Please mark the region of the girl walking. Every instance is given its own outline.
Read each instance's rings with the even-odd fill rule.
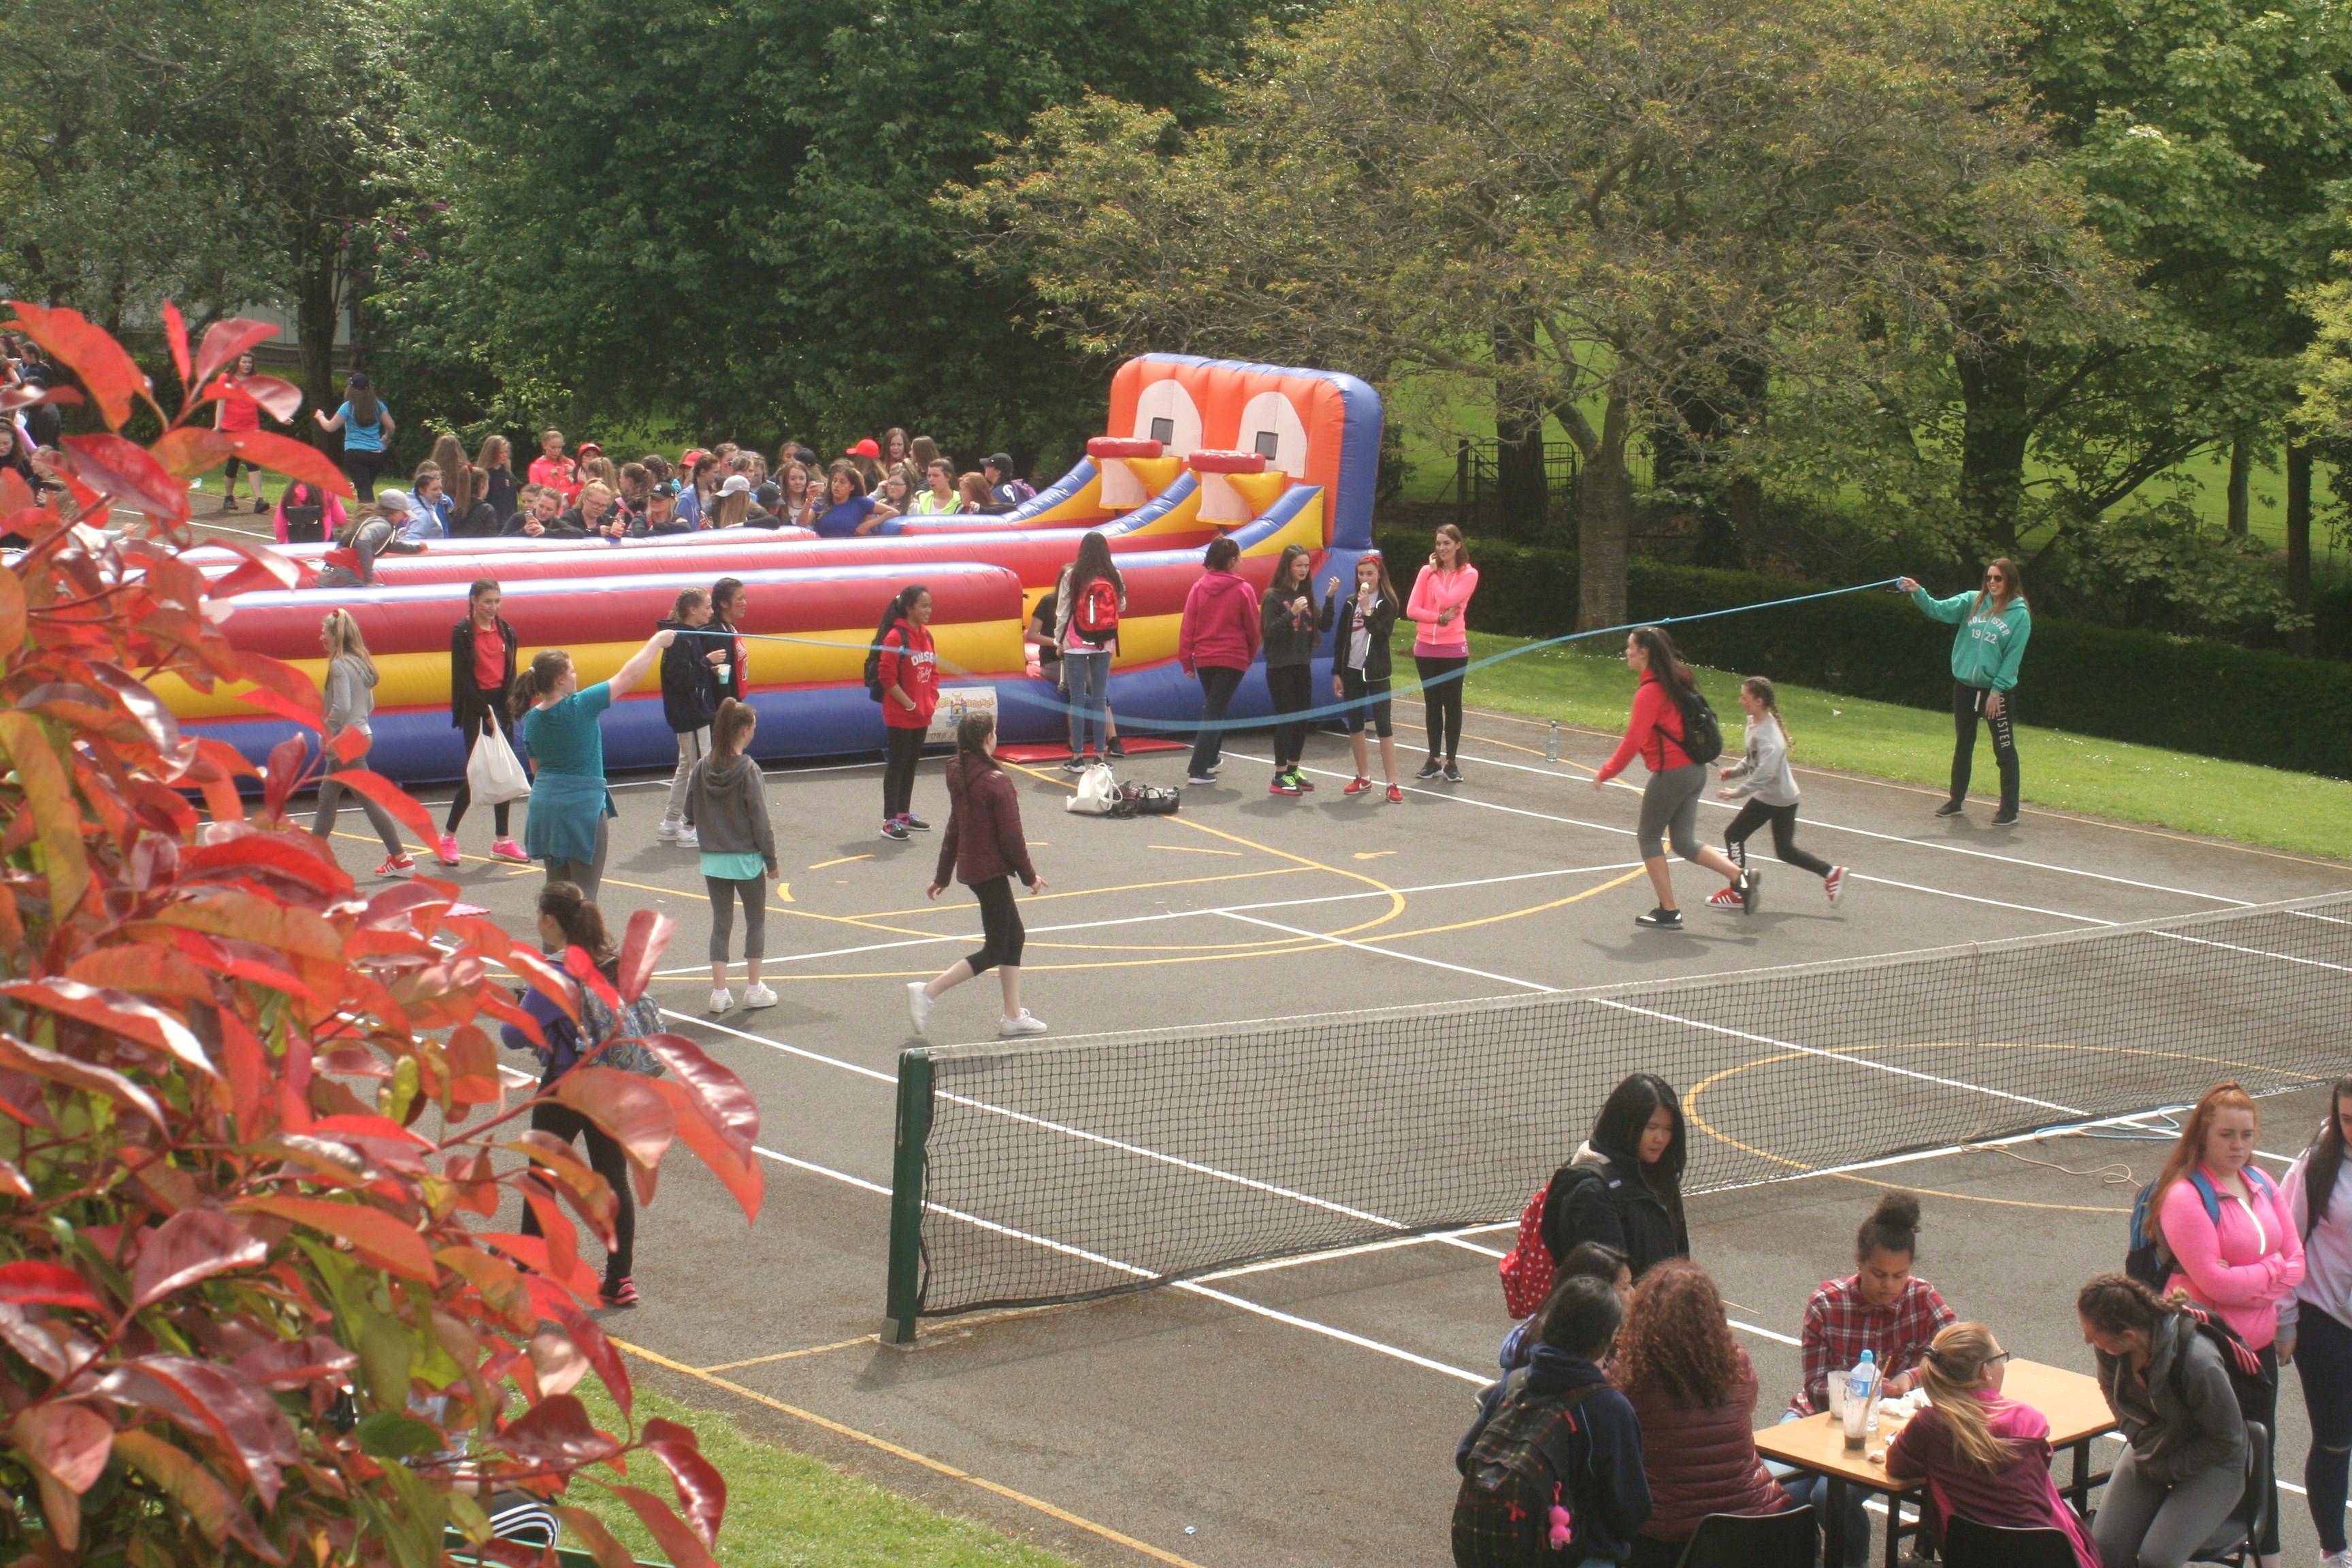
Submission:
[[[322,622],[320,638],[329,660],[324,690],[325,725],[325,775],[319,785],[312,833],[323,842],[331,839],[345,789],[333,773],[364,766],[364,752],[343,761],[333,758],[331,742],[344,730],[354,729],[372,739],[371,719],[378,675],[356,621],[346,609],[331,610]],[[387,810],[369,795],[359,795],[359,803],[387,849],[387,857],[374,870],[379,877],[409,875],[415,871],[415,860],[405,853],[396,824]]]
[[[1318,631],[1338,627],[1334,647],[1333,696],[1346,704],[1355,775],[1342,794],[1353,795],[1371,789],[1365,729],[1368,711],[1378,738],[1388,801],[1401,805],[1404,796],[1397,782],[1391,700],[1391,633],[1401,609],[1382,556],[1373,551],[1358,558],[1353,592],[1342,599],[1337,576],[1327,581],[1326,598],[1318,620]]]
[[[1748,873],[1751,895],[1745,902],[1737,885],[1717,890],[1707,901],[1711,907],[1727,910],[1751,906],[1760,888],[1759,872],[1748,867],[1745,843],[1757,828],[1769,822],[1777,858],[1822,878],[1832,907],[1842,901],[1847,868],[1831,865],[1798,847],[1793,840],[1800,795],[1788,761],[1788,735],[1777,704],[1777,692],[1769,678],[1752,677],[1742,680],[1738,698],[1747,721],[1742,762],[1721,771],[1720,799],[1746,802],[1724,833],[1727,858]]]
[[[358,502],[373,503],[374,481],[387,456],[389,442],[398,426],[389,409],[377,399],[366,373],[354,371],[347,381],[345,400],[331,417],[320,410],[314,410],[314,418],[322,432],[343,431],[342,468],[353,483]]]
[[[730,698],[721,701],[711,727],[712,752],[695,765],[688,789],[688,821],[700,837],[700,867],[712,909],[710,1013],[725,1013],[733,1004],[725,978],[734,902],[739,897],[743,908],[748,982],[745,1003],[751,1009],[773,1005],[778,997],[760,978],[764,953],[765,881],[779,871],[761,771],[747,753],[756,725],[756,713],[749,705]]]
[[[934,606],[928,588],[919,583],[903,588],[887,608],[874,640],[878,651],[876,669],[887,731],[882,836],[903,842],[913,830],[928,830],[929,825],[913,815],[911,801],[917,769],[938,699],[936,650],[927,628]]]
[[[2326,1120],[2288,1172],[2283,1186],[2286,1207],[2305,1247],[2305,1276],[2280,1313],[2277,1346],[2282,1360],[2294,1360],[2312,1435],[2304,1476],[2308,1504],[2323,1552],[2323,1568],[2344,1568],[2348,1560],[2345,1522],[2348,1462],[2352,1464],[2352,1169],[2344,1159],[2347,1142],[2352,1142],[2352,1076],[2334,1083]]]
[[[1262,632],[1255,593],[1235,570],[1240,548],[1231,538],[1222,536],[1211,542],[1204,551],[1202,574],[1190,588],[1181,618],[1177,658],[1186,675],[1198,677],[1204,703],[1188,772],[1189,785],[1213,785],[1219,766],[1227,708],[1261,645]]]
[[[618,695],[626,695],[641,682],[676,637],[675,629],[657,630],[609,679],[582,689],[572,657],[562,649],[543,649],[517,680],[510,701],[525,752],[537,764],[526,822],[525,847],[530,858],[544,863],[550,882],[572,882],[593,902],[609,848],[609,820],[617,816],[605,782],[600,717]]]
[[[501,616],[502,591],[496,580],[481,579],[470,585],[467,616],[452,626],[451,641],[452,722],[463,734],[467,763],[477,745],[494,724],[520,757],[509,706],[517,672],[518,634]],[[471,804],[470,786],[462,771],[436,850],[445,867],[461,864],[456,832]],[[511,802],[495,803],[492,858],[527,865],[530,858],[510,834]]]
[[[1266,682],[1277,720],[1274,732],[1274,773],[1268,794],[1294,797],[1315,789],[1298,772],[1307,725],[1305,720],[1283,716],[1304,713],[1313,707],[1311,660],[1321,637],[1310,585],[1311,558],[1304,545],[1286,545],[1261,605],[1261,636],[1265,651]]]
[[[993,715],[973,711],[960,721],[956,753],[948,769],[950,811],[928,897],[935,901],[952,876],[972,889],[981,907],[984,945],[969,958],[960,960],[929,982],[908,983],[909,1020],[918,1037],[927,1037],[928,1020],[939,995],[994,966],[999,972],[1003,1010],[997,1033],[1003,1037],[1043,1034],[1048,1026],[1022,1006],[1020,965],[1025,934],[1009,880],[1016,874],[1034,895],[1048,886],[1031,863],[1014,786],[993,760],[996,729]]]
[[[261,410],[257,400],[238,390],[226,390],[215,404],[215,429],[225,436],[259,432]],[[234,512],[236,508],[236,481],[241,467],[249,482],[252,511],[258,516],[268,510],[262,492],[261,468],[234,454],[227,458],[224,468],[222,512]],[[240,382],[256,374],[255,356],[249,352],[239,354],[235,364],[235,375]]]
[[[1123,579],[1114,564],[1104,534],[1090,531],[1081,539],[1074,563],[1064,573],[1057,590],[1055,631],[1070,711],[1070,771],[1082,771],[1087,753],[1108,755],[1108,674],[1118,649],[1118,627],[1126,602]]]
[[[1696,675],[1680,658],[1668,635],[1661,627],[1643,626],[1628,636],[1624,659],[1640,679],[1626,732],[1613,754],[1594,775],[1593,787],[1598,792],[1639,753],[1648,770],[1637,834],[1640,852],[1658,901],[1651,912],[1636,917],[1636,924],[1652,929],[1683,929],[1664,845],[1669,833],[1675,851],[1684,858],[1727,878],[1748,911],[1753,912],[1756,884],[1751,875],[1716,848],[1699,845],[1695,831],[1699,795],[1705,786],[1705,769],[1684,750],[1685,724],[1696,689]]]
[[[1423,781],[1442,775],[1449,782],[1462,782],[1456,758],[1463,715],[1463,679],[1469,658],[1465,610],[1477,587],[1478,573],[1471,563],[1461,531],[1450,522],[1437,528],[1432,556],[1419,573],[1405,613],[1417,626],[1414,658],[1425,713],[1429,755],[1416,776]]]
[[[1949,797],[1935,813],[1939,816],[1961,816],[1970,778],[1978,719],[1983,717],[1990,732],[2001,784],[2001,804],[1992,821],[1995,826],[2013,825],[2019,815],[2020,771],[2013,731],[2014,696],[2021,659],[2032,628],[2019,569],[2009,557],[1998,557],[1989,563],[1981,588],[1940,600],[1931,597],[1914,578],[1899,578],[1898,584],[1930,618],[1958,626],[1950,658],[1956,736]]]

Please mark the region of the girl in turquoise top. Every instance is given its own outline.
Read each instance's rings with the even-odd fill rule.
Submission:
[[[608,851],[608,820],[616,816],[605,783],[600,718],[617,695],[625,695],[641,682],[676,636],[674,628],[657,631],[609,680],[581,690],[571,655],[561,648],[541,651],[517,679],[511,702],[524,749],[537,764],[523,839],[527,853],[545,865],[550,884],[565,880],[579,886],[585,900],[593,903]]]
[[[1961,815],[1969,784],[1978,719],[1981,715],[1990,728],[2001,783],[2001,804],[1993,822],[1997,826],[2013,824],[2019,816],[2020,772],[2013,733],[2014,694],[2021,655],[2031,636],[2031,619],[2019,571],[2012,560],[2000,556],[1989,563],[1981,589],[1938,600],[1930,596],[1912,577],[1900,578],[1898,584],[1929,617],[1958,626],[1950,658],[1956,736],[1949,799],[1936,811],[1939,817]]]
[[[354,485],[359,501],[373,502],[374,480],[385,458],[390,438],[398,427],[388,408],[377,397],[365,372],[353,372],[347,383],[347,398],[331,417],[316,409],[313,416],[322,433],[343,432],[343,468]]]

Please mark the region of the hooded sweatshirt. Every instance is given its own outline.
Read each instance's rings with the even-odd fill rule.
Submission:
[[[2134,1454],[2136,1468],[2145,1479],[2169,1487],[2218,1464],[2234,1471],[2243,1467],[2246,1437],[2240,1406],[2219,1350],[2180,1313],[2171,1311],[2159,1320],[2150,1336],[2150,1355],[2144,1373],[2134,1371],[2127,1360],[2095,1350],[2099,1384]]]
[[[1321,638],[1311,585],[1303,584],[1287,590],[1269,588],[1262,603],[1262,640],[1267,668],[1307,666],[1311,663]],[[1307,606],[1303,615],[1293,608],[1294,603],[1303,599]]]
[[[1202,667],[1245,669],[1255,661],[1262,638],[1257,593],[1245,579],[1232,571],[1206,570],[1190,589],[1182,613],[1177,658],[1188,674]]]
[[[1911,595],[1914,603],[1931,618],[1958,626],[1950,656],[1950,668],[1955,681],[1972,688],[2007,692],[2016,686],[2021,656],[2031,634],[2031,616],[2023,597],[2013,597],[2003,611],[1993,612],[1990,600],[1975,589],[1938,601],[1919,588]],[[1979,599],[1984,599],[1982,613],[1979,613]]]
[[[686,819],[696,827],[705,855],[758,854],[771,877],[778,873],[778,863],[761,768],[751,759],[740,753],[730,756],[709,755],[697,764],[688,782]]]
[[[1456,1468],[1467,1476],[1471,1452],[1480,1434],[1509,1400],[1555,1398],[1590,1385],[1601,1385],[1576,1407],[1578,1421],[1569,1475],[1577,1539],[1586,1562],[1622,1563],[1631,1553],[1634,1538],[1652,1513],[1652,1499],[1645,1475],[1641,1431],[1633,1407],[1593,1363],[1556,1346],[1539,1342],[1534,1347],[1528,1369],[1488,1386],[1479,1397],[1477,1416],[1456,1447]]]
[[[349,727],[372,736],[371,719],[378,674],[369,664],[352,654],[345,654],[331,660],[325,680],[324,701],[327,733],[331,736]]]

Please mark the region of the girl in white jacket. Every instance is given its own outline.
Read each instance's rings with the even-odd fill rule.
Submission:
[[[1800,795],[1788,759],[1788,737],[1778,708],[1775,689],[1769,678],[1752,677],[1742,680],[1738,701],[1747,717],[1743,758],[1738,765],[1722,769],[1720,799],[1745,801],[1725,834],[1726,852],[1735,864],[1747,868],[1746,841],[1759,826],[1769,822],[1777,858],[1822,878],[1831,905],[1842,900],[1847,868],[1831,865],[1798,847],[1793,840]],[[1744,904],[1737,887],[1728,887],[1709,897],[1710,907],[1737,910]]]

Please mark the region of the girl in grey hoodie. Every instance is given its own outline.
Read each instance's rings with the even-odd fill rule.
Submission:
[[[729,1010],[733,1000],[726,984],[734,900],[740,898],[744,910],[748,974],[747,1007],[772,1006],[779,998],[760,978],[764,952],[765,882],[779,870],[761,769],[746,753],[756,726],[756,713],[748,704],[729,697],[720,702],[712,722],[710,753],[695,765],[688,783],[685,819],[698,837],[701,868],[712,910],[709,952],[713,987],[709,1010],[715,1015]]]
[[[378,676],[356,621],[346,609],[330,611],[321,626],[321,642],[329,658],[324,685],[326,775],[319,785],[312,833],[324,841],[332,835],[345,786],[331,774],[364,765],[365,748],[347,760],[337,761],[331,751],[335,736],[351,728],[372,739],[371,718]],[[405,851],[396,824],[385,808],[371,796],[352,791],[387,849],[387,858],[376,868],[375,876],[405,876],[415,872],[415,861]]]
[[[1788,759],[1788,735],[1778,707],[1775,689],[1769,678],[1750,677],[1742,681],[1738,700],[1747,720],[1742,762],[1721,770],[1720,799],[1745,801],[1725,833],[1726,853],[1735,864],[1748,870],[1752,884],[1761,875],[1748,867],[1745,842],[1759,827],[1769,823],[1779,859],[1822,878],[1831,905],[1841,902],[1847,874],[1845,867],[1832,866],[1796,846],[1794,837],[1800,795]],[[1735,886],[1710,896],[1709,906],[1721,909],[1752,908],[1753,894],[1746,905]]]

